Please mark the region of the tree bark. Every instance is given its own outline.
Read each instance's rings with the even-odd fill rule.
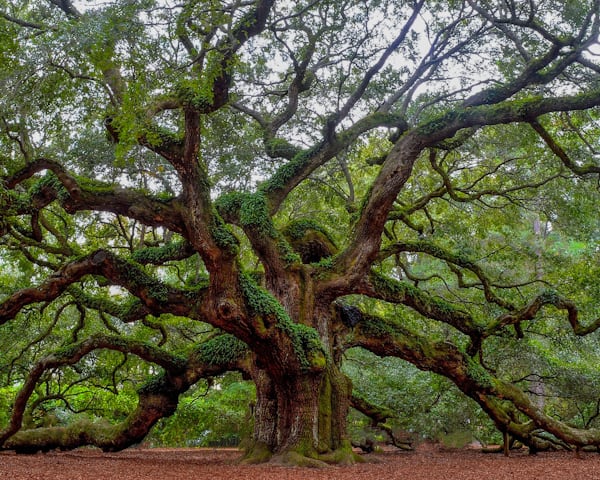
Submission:
[[[345,375],[332,363],[324,372],[287,374],[285,378],[273,379],[266,370],[256,370],[253,375],[257,390],[257,401],[254,411],[255,422],[253,435],[243,459],[243,463],[257,463],[269,460],[275,463],[309,466],[321,466],[327,463],[353,463],[356,459],[352,453],[346,433],[346,418],[350,402],[351,384]]]
[[[341,357],[334,351],[335,335],[331,328],[331,316],[333,312],[325,305],[303,304],[299,309],[287,297],[285,305],[294,312],[304,312],[303,323],[315,326],[327,355],[324,368],[307,370],[293,361],[284,368],[267,361],[261,361],[261,355],[257,354],[252,376],[257,390],[257,401],[254,412],[255,426],[243,462],[256,463],[269,460],[275,463],[310,466],[322,466],[326,463],[355,463],[356,457],[352,452],[346,429],[346,419],[350,405],[352,385],[349,379],[340,371],[339,364]],[[298,287],[301,292],[311,288],[309,281]],[[306,296],[299,295],[302,301],[306,302]]]

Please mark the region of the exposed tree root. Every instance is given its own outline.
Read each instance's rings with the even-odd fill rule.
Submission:
[[[351,465],[365,462],[364,457],[353,452],[350,445],[342,447],[334,451],[320,454],[316,453],[306,453],[294,450],[290,450],[283,452],[274,454],[268,446],[261,442],[255,442],[240,460],[240,464],[253,464],[270,463],[277,465],[317,468],[323,468],[333,465]]]

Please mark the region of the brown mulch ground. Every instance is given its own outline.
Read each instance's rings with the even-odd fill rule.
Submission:
[[[583,453],[579,459],[572,452],[542,453],[532,457],[523,452],[513,452],[509,458],[496,454],[485,454],[475,450],[447,450],[431,445],[423,445],[411,453],[398,451],[367,455],[375,462],[346,467],[331,467],[323,469],[294,468],[274,466],[240,466],[235,463],[240,453],[234,450],[194,449],[130,449],[119,453],[105,454],[95,450],[83,449],[72,452],[51,452],[46,454],[22,455],[6,452],[0,453],[0,479],[20,480],[57,479],[74,480],[83,479],[162,480],[173,479],[182,480],[215,479],[238,480],[296,480],[305,479],[318,480],[399,479],[422,480],[504,480],[508,479],[581,480],[600,480],[600,455],[596,453]]]

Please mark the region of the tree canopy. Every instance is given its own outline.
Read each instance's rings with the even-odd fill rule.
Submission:
[[[480,406],[500,431],[535,450],[559,445],[566,449],[600,445],[597,335],[599,294],[598,203],[600,84],[600,1],[274,0],[126,0],[0,0],[0,360],[3,389],[8,396],[0,447],[24,452],[91,445],[115,451],[141,441],[157,421],[174,413],[181,396],[202,381],[234,370],[255,384],[254,426],[244,460],[308,464],[354,461],[345,422],[351,405],[381,423],[391,415],[355,388],[342,364],[356,350],[399,359],[445,377]],[[106,420],[35,422],[51,409],[96,412]],[[136,394],[135,405],[102,406],[100,392]],[[539,398],[570,398],[569,390],[578,392],[576,407]]]

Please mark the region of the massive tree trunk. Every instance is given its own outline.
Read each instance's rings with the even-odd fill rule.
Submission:
[[[291,302],[289,296],[283,303],[294,311],[305,315],[302,323],[315,326],[326,354],[324,364],[319,368],[306,369],[294,362],[282,369],[281,365],[261,360],[261,355],[257,353],[252,375],[257,391],[257,401],[254,413],[255,424],[252,438],[248,446],[244,462],[253,463],[267,460],[287,464],[318,466],[324,462],[347,463],[355,461],[346,432],[346,420],[351,398],[351,382],[339,369],[340,355],[334,351],[334,336],[331,330],[331,312],[328,306],[315,307],[313,297],[301,294],[303,305],[299,308],[297,298]],[[301,288],[286,291],[304,292],[311,282],[305,283]]]
[[[254,375],[257,391],[257,401],[254,413],[255,424],[252,438],[248,446],[244,461],[248,463],[262,462],[270,459],[275,462],[287,464],[318,466],[326,462],[344,463],[356,461],[346,435],[346,418],[349,406],[351,390],[351,383],[332,362],[323,372],[316,373],[288,372],[284,378],[271,378],[266,370],[257,370]]]

